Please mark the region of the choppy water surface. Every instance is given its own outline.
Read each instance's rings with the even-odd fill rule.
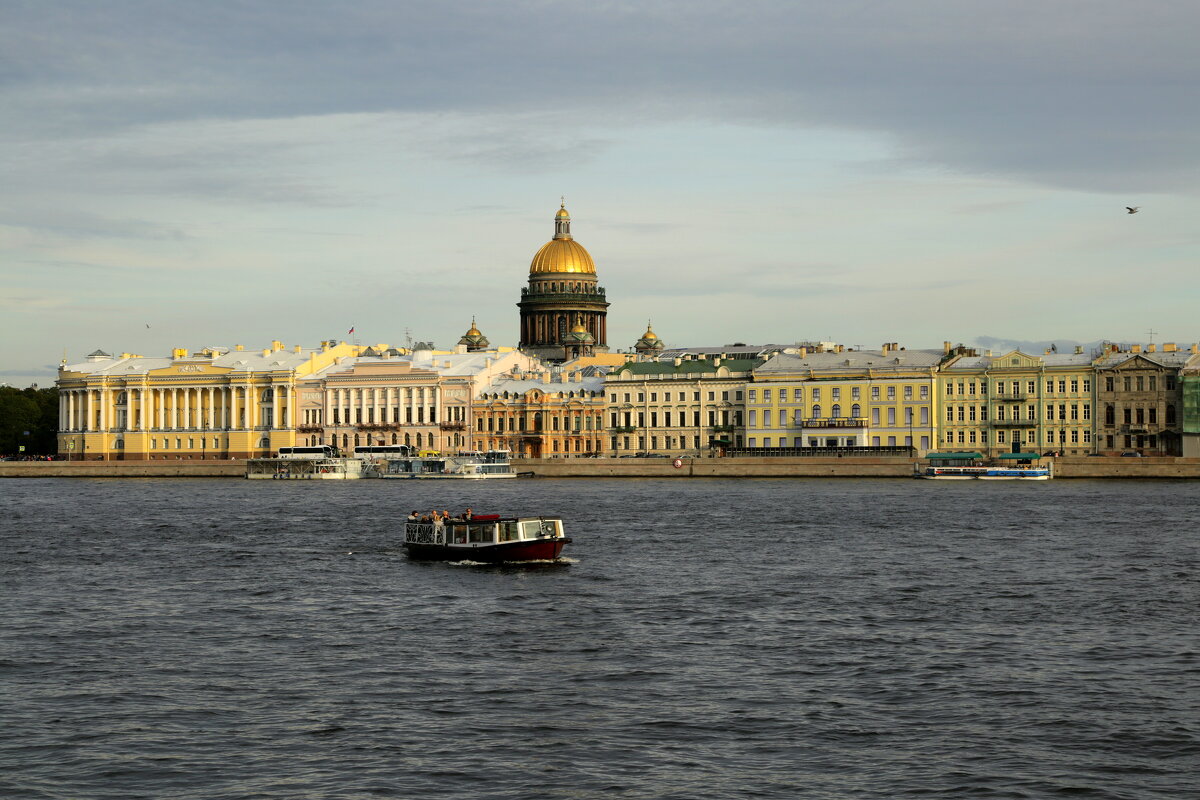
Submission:
[[[7,480],[0,484],[4,624],[0,655],[0,796],[7,798],[611,798],[1180,797],[1200,786],[1199,485],[1194,482],[943,483],[901,480],[527,480],[476,484],[375,481],[309,483],[127,480]],[[398,522],[410,509],[466,507],[480,512],[562,513],[574,539],[568,564],[536,568],[490,568],[408,563],[398,542]]]

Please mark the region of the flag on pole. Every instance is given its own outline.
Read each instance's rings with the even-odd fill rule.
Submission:
[[[348,332],[348,335],[353,334],[355,330],[355,328],[353,327],[351,327]]]

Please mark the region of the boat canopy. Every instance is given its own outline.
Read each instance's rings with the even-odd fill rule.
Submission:
[[[983,457],[981,453],[977,452],[932,452],[927,454],[927,459],[932,460],[977,460]]]
[[[1003,453],[998,456],[999,459],[1020,460],[1033,460],[1038,459],[1042,456],[1036,453],[1013,453]]]

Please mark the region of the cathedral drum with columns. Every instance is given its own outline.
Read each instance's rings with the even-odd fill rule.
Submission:
[[[520,350],[547,360],[560,361],[607,352],[606,310],[608,306],[603,288],[598,286],[594,262],[586,249],[573,239],[570,230],[571,217],[563,205],[555,214],[555,236],[537,252],[531,263],[528,287],[522,288],[520,307]]]

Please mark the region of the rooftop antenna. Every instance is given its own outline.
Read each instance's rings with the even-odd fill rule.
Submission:
[[[406,327],[404,330],[406,344],[408,349],[411,351],[412,347],[412,342],[411,329]]]
[[[1153,338],[1154,336],[1157,332],[1152,329],[1151,328],[1148,332],[1149,337],[1149,343],[1153,344]]]

